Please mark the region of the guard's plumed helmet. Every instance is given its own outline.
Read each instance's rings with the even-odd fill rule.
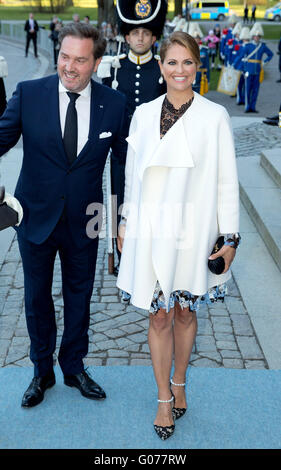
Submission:
[[[167,10],[167,0],[116,0],[116,8],[117,12],[119,29],[121,34],[124,35],[128,34],[133,29],[140,27],[148,29],[158,38],[161,36],[166,18]]]

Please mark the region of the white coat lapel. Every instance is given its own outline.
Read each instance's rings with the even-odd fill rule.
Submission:
[[[143,118],[141,123],[138,123],[137,131],[133,133],[126,139],[136,153],[138,172],[141,180],[144,173],[147,168],[152,166],[177,167],[194,167],[193,157],[192,156],[186,134],[184,121],[187,117],[187,112],[172,126],[162,139],[160,139],[160,120],[163,100],[165,96],[160,96],[153,104],[153,108],[150,106],[147,107],[147,117]]]

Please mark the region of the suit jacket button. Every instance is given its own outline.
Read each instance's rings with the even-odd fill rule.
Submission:
[[[64,200],[65,198],[64,194],[62,197],[61,195],[61,199]]]

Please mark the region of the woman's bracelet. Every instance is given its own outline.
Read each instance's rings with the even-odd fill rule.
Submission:
[[[238,232],[233,234],[228,234],[224,236],[224,245],[234,247],[235,249],[238,248],[239,244],[240,244],[241,238],[240,234]]]
[[[119,223],[119,225],[126,225],[127,221],[127,219],[123,217],[121,217],[121,219]]]

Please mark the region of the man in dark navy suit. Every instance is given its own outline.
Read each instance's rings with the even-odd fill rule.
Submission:
[[[27,20],[26,21],[24,29],[26,32],[26,43],[25,54],[26,58],[28,55],[29,45],[31,40],[33,41],[34,51],[35,58],[36,57],[38,57],[37,52],[37,32],[39,31],[39,27],[37,22],[34,18],[33,13],[29,13],[29,19]]]
[[[92,216],[96,214],[103,202],[102,176],[109,148],[123,161],[126,157],[127,144],[125,140],[128,130],[126,111],[126,99],[122,94],[92,80],[91,76],[97,69],[105,49],[105,41],[101,39],[98,31],[90,25],[73,23],[64,27],[60,34],[60,51],[58,61],[58,74],[40,79],[19,83],[0,121],[0,155],[6,153],[23,136],[23,162],[15,193],[23,209],[24,217],[17,229],[18,241],[23,264],[25,287],[25,305],[27,325],[31,343],[30,356],[34,366],[34,377],[23,397],[22,406],[29,407],[36,405],[43,400],[45,390],[56,383],[53,368],[53,355],[56,345],[56,330],[55,313],[51,290],[55,257],[58,252],[61,262],[64,307],[64,329],[58,357],[66,385],[78,388],[83,395],[92,399],[105,399],[105,391],[84,371],[83,360],[88,351],[88,333],[90,310],[90,300],[93,288],[98,244],[97,231]]]

